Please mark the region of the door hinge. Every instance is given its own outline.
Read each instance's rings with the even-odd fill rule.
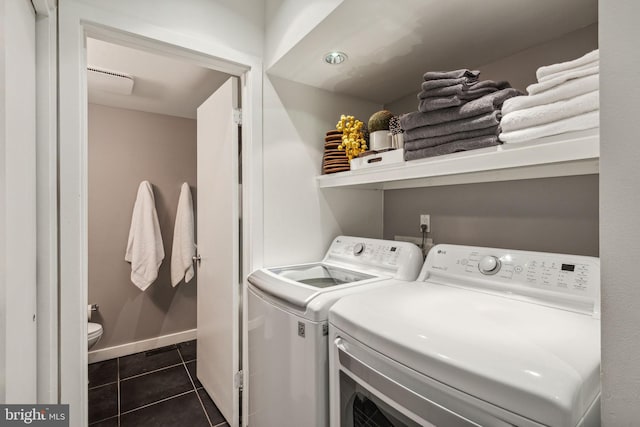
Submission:
[[[233,119],[235,124],[241,126],[242,124],[242,109],[233,109]]]
[[[234,377],[234,387],[239,389],[242,390],[244,385],[244,378],[243,371],[241,370],[237,372],[236,373]]]

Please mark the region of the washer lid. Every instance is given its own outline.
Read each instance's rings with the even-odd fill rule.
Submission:
[[[600,336],[600,321],[587,315],[479,292],[425,282],[412,282],[346,297],[337,302],[330,311],[330,323],[372,348],[421,373],[484,401],[545,425],[575,426],[599,392]]]
[[[248,277],[248,281],[257,288],[269,295],[301,308],[305,308],[313,298],[324,292],[340,289],[352,285],[365,283],[379,279],[379,277],[361,272],[321,263],[313,263],[274,268],[266,268],[255,271]]]
[[[318,263],[313,264],[274,268],[268,268],[267,270],[275,275],[317,288],[327,288],[340,285],[374,278],[375,276],[334,266]]]

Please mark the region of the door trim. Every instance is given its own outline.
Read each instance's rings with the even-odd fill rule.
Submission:
[[[133,17],[116,14],[84,3],[71,0],[64,3],[59,11],[59,173],[58,181],[59,200],[60,362],[60,402],[70,404],[70,418],[84,424],[87,419],[87,369],[83,369],[87,364],[86,330],[87,278],[88,251],[87,246],[87,107],[85,39],[87,35],[131,47],[152,51],[241,77],[241,87],[244,116],[242,137],[243,151],[243,264],[249,272],[262,261],[263,236],[262,205],[262,82],[263,66],[260,58],[237,51],[222,45],[217,45],[158,27]],[[246,297],[246,280],[243,280],[243,297]],[[243,351],[243,366],[247,358]],[[241,340],[246,343],[248,339],[244,335]],[[243,322],[247,321],[243,310]]]

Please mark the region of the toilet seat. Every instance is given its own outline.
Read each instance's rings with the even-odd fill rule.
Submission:
[[[89,322],[88,325],[88,337],[89,339],[98,337],[98,336],[102,335],[102,325],[97,323],[93,323]]]

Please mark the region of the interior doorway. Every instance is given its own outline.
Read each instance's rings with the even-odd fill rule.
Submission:
[[[161,411],[181,412],[183,406],[201,406],[204,416],[218,422],[221,411],[228,420],[234,419],[233,384],[229,379],[239,370],[237,316],[221,313],[238,305],[231,276],[238,282],[240,264],[237,250],[222,250],[214,257],[210,256],[213,248],[241,247],[238,240],[241,212],[238,208],[240,185],[239,132],[224,136],[225,129],[238,128],[237,117],[241,96],[237,77],[181,60],[92,38],[87,38],[88,134],[88,303],[95,307],[89,327],[102,331],[102,337],[89,353],[89,423],[109,421],[113,418],[135,419],[138,424]],[[129,280],[132,266],[123,259],[137,187],[143,181],[149,182],[153,192],[162,246],[165,254],[154,282],[142,291]],[[176,278],[173,266],[178,257],[180,237],[196,240],[202,260],[190,268],[198,273],[190,280]],[[185,192],[192,194],[191,210],[200,227],[190,227],[191,237],[173,234],[178,215],[176,208]],[[184,348],[195,349],[206,358],[188,360],[184,367],[171,367],[180,359],[184,362]],[[170,381],[172,386],[149,390],[149,383]],[[226,221],[221,235],[208,236],[214,226]],[[214,99],[212,94],[229,91],[234,93]],[[103,378],[111,378],[118,377],[118,387]],[[144,399],[138,390],[143,385],[146,390]],[[226,151],[228,159],[222,160],[219,156]],[[212,407],[214,414],[207,414],[206,407]],[[222,276],[229,285],[224,287]]]
[[[251,268],[255,255],[250,228],[261,231],[260,224],[256,228],[253,199],[246,191],[261,190],[252,184],[260,173],[260,169],[256,169],[256,151],[250,147],[258,143],[257,158],[260,159],[260,128],[258,117],[252,114],[261,103],[261,66],[252,59],[241,61],[214,55],[205,48],[198,51],[176,44],[167,43],[171,36],[163,37],[157,34],[151,38],[144,34],[124,34],[105,22],[101,25],[89,25],[78,15],[74,15],[75,35],[73,25],[64,27],[60,34],[61,66],[60,91],[61,95],[60,118],[60,219],[60,314],[60,401],[70,404],[71,417],[75,419],[87,419],[87,372],[83,367],[87,366],[87,320],[86,305],[88,301],[88,254],[89,222],[87,213],[89,204],[88,167],[87,112],[88,108],[86,58],[83,48],[84,36],[171,57],[238,77],[239,94],[248,105],[244,113],[244,131],[241,138],[243,148],[239,162],[250,166],[242,168],[242,180],[245,190],[242,194],[242,245],[238,256],[247,268]],[[241,294],[245,292],[245,284],[234,284]],[[239,418],[229,419],[230,425],[239,425]],[[229,109],[229,117],[240,117]],[[246,339],[237,336],[238,345]],[[64,13],[60,18],[65,21]]]

